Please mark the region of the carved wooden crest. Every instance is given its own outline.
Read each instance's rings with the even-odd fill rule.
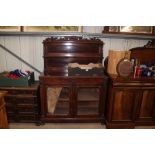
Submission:
[[[104,44],[103,43],[100,39],[99,39],[95,37],[81,36],[58,36],[56,37],[51,37],[44,40],[43,42],[59,41],[95,41],[96,42]]]

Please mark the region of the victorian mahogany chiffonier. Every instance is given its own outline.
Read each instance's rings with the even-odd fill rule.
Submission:
[[[54,37],[48,38],[43,41],[44,47],[44,75],[40,76],[40,85],[41,107],[41,120],[43,123],[50,122],[99,122],[104,123],[105,119],[104,114],[105,108],[106,88],[107,78],[104,74],[104,70],[102,66],[103,52],[103,43],[101,40],[94,38],[90,38],[67,36],[65,37]],[[73,66],[75,67],[68,67]]]
[[[136,126],[147,126],[145,125],[155,126],[155,41],[149,41],[149,43],[143,47],[140,47],[134,48],[130,50],[131,52],[130,59],[137,59],[144,68],[142,73],[145,74],[144,73],[148,72],[146,77],[145,75],[138,76],[134,76],[132,75],[126,78],[121,77],[119,76],[109,75],[108,98],[107,102],[106,103],[106,127],[109,128],[133,128]],[[149,73],[151,70],[151,74]]]

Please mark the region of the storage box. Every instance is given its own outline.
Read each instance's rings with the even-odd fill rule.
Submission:
[[[95,68],[88,70],[77,68],[68,68],[68,75],[71,76],[100,76],[104,75],[104,69],[102,68]]]
[[[91,63],[87,65],[83,65],[75,63],[70,63],[68,66],[68,75],[71,76],[102,76],[104,73],[104,69],[102,65],[100,64],[95,64]]]
[[[29,86],[33,83],[34,83],[34,72],[33,72],[28,75],[29,76],[22,77],[15,79],[9,78],[6,76],[2,74],[0,74],[0,86],[3,87],[3,86],[6,87],[4,86],[9,87],[20,87],[24,86],[22,87]]]

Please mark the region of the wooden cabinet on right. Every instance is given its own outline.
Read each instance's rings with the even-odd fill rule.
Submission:
[[[133,128],[137,125],[155,125],[155,79],[151,79],[133,78],[123,79],[120,77],[110,77],[110,80],[107,104],[106,107],[106,127],[109,128]]]
[[[138,75],[134,74],[129,77],[123,77],[125,78],[115,75],[109,75],[109,81],[108,96],[106,104],[106,127],[109,128],[133,128],[138,125],[142,126],[149,125],[154,126],[155,124],[155,39],[151,41],[150,41],[143,47],[137,47],[129,50],[131,51],[130,55],[130,59],[135,60],[135,62],[139,62],[139,66],[143,74],[145,71],[145,69],[149,71],[151,73],[146,75],[144,74]],[[105,62],[105,66],[109,65],[108,64],[108,58]]]

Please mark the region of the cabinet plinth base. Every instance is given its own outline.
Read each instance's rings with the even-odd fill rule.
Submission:
[[[131,122],[119,122],[121,123],[117,122],[114,123],[110,122],[106,122],[106,128],[109,129],[131,129],[135,128],[135,124]]]

